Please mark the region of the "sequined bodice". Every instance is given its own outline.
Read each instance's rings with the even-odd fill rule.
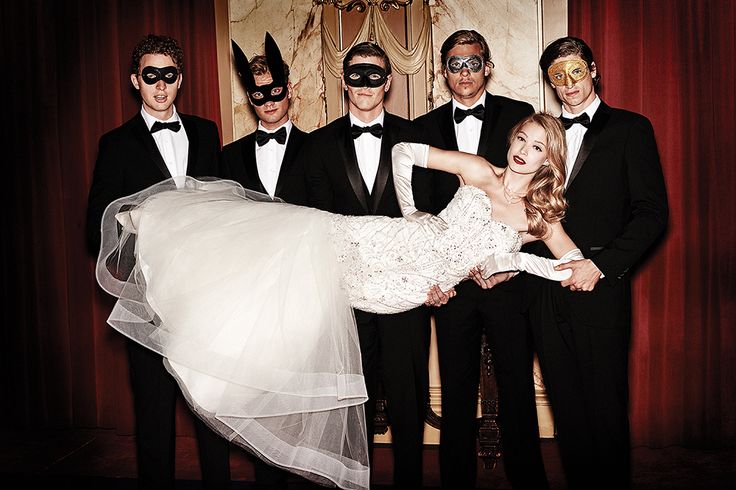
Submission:
[[[494,252],[514,252],[520,249],[522,241],[516,230],[501,222],[491,219],[492,203],[484,191],[472,186],[461,186],[448,206],[439,215],[447,224],[447,229],[436,237],[420,224],[403,219],[378,216],[334,216],[332,230],[335,248],[345,269],[344,279],[351,305],[356,308],[379,313],[393,313],[413,308],[423,303],[431,286],[437,283],[444,291],[467,277],[469,270]]]

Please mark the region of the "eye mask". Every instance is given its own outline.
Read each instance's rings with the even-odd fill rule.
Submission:
[[[284,99],[287,95],[288,91],[286,86],[276,82],[273,82],[267,85],[256,85],[253,90],[249,90],[248,92],[252,103],[257,106],[261,106],[270,101],[274,102],[278,102]]]
[[[148,85],[155,85],[159,80],[163,80],[166,84],[172,84],[176,83],[178,79],[179,71],[175,66],[169,66],[160,68],[149,66],[145,66],[141,72],[141,80]]]
[[[468,56],[451,56],[447,61],[447,68],[451,73],[456,74],[460,72],[463,68],[467,68],[471,72],[475,73],[479,72],[483,69],[484,65],[482,58],[478,55],[472,55]]]
[[[345,72],[344,77],[345,83],[352,87],[369,87],[373,88],[382,86],[387,81],[387,74],[384,68],[370,63],[360,63],[358,64],[350,65]]]
[[[552,84],[558,87],[568,86],[568,80],[570,85],[572,85],[583,79],[589,74],[589,70],[585,61],[577,59],[579,60],[567,60],[556,63],[550,66],[547,71],[548,76]]]

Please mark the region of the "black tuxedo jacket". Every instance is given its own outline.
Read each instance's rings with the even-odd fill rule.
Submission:
[[[486,92],[484,103],[485,109],[485,116],[483,121],[477,154],[499,167],[505,167],[508,144],[508,132],[521,120],[535,111],[530,104]],[[422,140],[421,141],[441,149],[458,151],[458,147],[454,125],[452,101],[451,101],[414,120]],[[418,208],[436,214],[447,206],[459,187],[459,181],[457,176],[444,172],[430,170],[425,172],[431,175],[432,183],[430,189],[431,208]]]
[[[620,316],[629,314],[626,306],[629,301],[629,271],[665,229],[668,217],[668,203],[662,170],[653,129],[649,120],[643,116],[629,111],[612,108],[601,102],[585,135],[570,177],[565,195],[569,206],[563,224],[566,231],[587,258],[591,259],[605,276],[590,293],[562,291],[580,319],[614,324],[620,322]],[[533,252],[551,257],[550,252],[540,243]],[[530,281],[539,284],[547,281],[529,277]]]
[[[137,192],[172,177],[140,113],[122,125],[100,137],[98,154],[88,201],[87,224],[87,236],[90,250],[95,256],[99,250],[101,221],[105,208],[114,200]],[[179,113],[185,131],[189,141],[187,175],[198,177],[220,177],[219,161],[220,141],[217,127],[213,121]]]
[[[300,153],[308,135],[293,125],[289,135],[275,191],[275,196],[289,203],[303,205],[307,203],[303,156]],[[259,178],[256,159],[256,144],[255,131],[236,141],[229,144],[223,148],[221,162],[225,176],[240,183],[245,188],[264,193],[268,193]]]
[[[351,123],[348,115],[342,117],[310,134],[306,153],[308,202],[311,206],[331,212],[347,215],[383,215],[393,217],[402,217],[394,187],[391,160],[391,148],[399,142],[416,141],[413,125],[409,121],[386,112],[384,119],[379,166],[372,191],[369,193],[359,169],[353,139],[350,131]],[[422,183],[413,178],[414,198],[427,199]]]

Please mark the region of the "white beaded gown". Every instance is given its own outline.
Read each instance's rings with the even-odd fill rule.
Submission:
[[[468,271],[491,253],[519,251],[522,239],[515,230],[491,218],[491,201],[481,189],[463,185],[441,215],[448,228],[436,236],[420,224],[403,219],[374,216],[344,216],[269,200],[226,180],[201,181],[188,177],[175,181],[171,179],[139,193],[113,202],[106,210],[102,225],[103,242],[97,265],[97,280],[105,290],[119,298],[107,322],[115,329],[164,356],[167,367],[174,376],[192,409],[217,432],[268,462],[322,484],[353,489],[369,488],[369,468],[363,409],[366,398],[353,308],[380,313],[394,313],[420,306],[434,283],[445,290],[466,278]]]

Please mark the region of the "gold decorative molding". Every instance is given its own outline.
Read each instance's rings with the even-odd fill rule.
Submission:
[[[378,6],[383,11],[388,11],[389,8],[393,8],[397,10],[412,4],[413,0],[313,0],[313,5],[331,5],[339,10],[343,10],[349,12],[354,9],[358,12],[365,12],[368,7],[373,7]]]

